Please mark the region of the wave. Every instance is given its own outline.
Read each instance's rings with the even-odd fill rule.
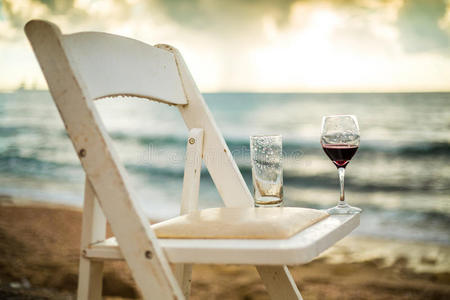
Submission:
[[[437,156],[446,158],[450,157],[450,141],[435,141],[413,142],[398,144],[379,141],[363,141],[358,152],[358,156],[379,154],[390,156],[417,157],[428,157]],[[142,135],[130,133],[122,131],[115,131],[110,134],[113,140],[119,143],[123,143],[134,144],[138,146],[152,146],[157,148],[172,147],[182,149],[186,148],[187,136],[180,133],[179,135]],[[21,144],[17,144],[16,138],[21,135],[56,136],[64,143],[63,139],[67,139],[67,134],[65,130],[60,128],[38,128],[31,126],[0,126],[0,136],[4,142],[9,141],[18,148],[22,148],[26,145]],[[285,138],[283,142],[283,150],[287,155],[298,154],[315,154],[320,148],[319,142],[310,140]],[[249,141],[247,137],[241,137],[237,136],[229,137],[224,138],[233,154],[238,156],[249,155]],[[0,152],[0,156],[5,155]]]
[[[377,153],[396,156],[400,155],[409,157],[414,156],[443,156],[447,157],[450,156],[450,143],[437,141],[435,142],[430,142],[412,143],[400,145],[386,145],[382,143],[375,142],[371,142],[361,145],[359,151],[358,155],[371,154]],[[319,143],[307,141],[299,142],[288,141],[283,143],[283,151],[289,154],[290,153],[301,152],[305,154],[316,153],[320,148]],[[227,140],[227,144],[229,145],[231,151],[242,149],[249,149],[248,141],[232,140]]]
[[[417,144],[404,146],[401,150],[401,154],[410,155],[410,156],[425,155],[433,156],[434,155],[439,155],[450,156],[450,143],[442,142],[432,142],[430,143],[419,143]]]
[[[180,136],[171,136],[167,135],[155,136],[144,136],[146,135],[139,136],[135,136],[122,132],[115,132],[111,134],[112,139],[117,141],[124,142],[134,142],[141,145],[148,146],[148,145],[159,146],[174,145],[179,146],[186,145],[187,139]]]
[[[29,135],[34,134],[38,134],[38,135],[43,133],[41,129],[31,126],[0,126],[0,137],[3,138],[11,138],[9,137],[15,138],[19,135],[21,134],[25,134]],[[49,133],[47,132],[43,132],[47,134]]]
[[[378,182],[364,182],[360,180],[354,180],[351,178],[346,178],[347,187],[355,191],[368,193],[373,192],[407,192],[422,191],[442,193],[450,189],[450,187],[439,189],[429,185],[426,181],[421,184],[417,182],[413,185],[406,185],[402,182],[390,182],[389,184]],[[337,187],[337,180],[335,174],[330,171],[330,175],[316,175],[312,176],[295,174],[292,172],[284,172],[283,177],[283,181],[285,186],[304,188],[329,189],[334,191]],[[126,165],[127,170],[133,173],[136,173],[142,176],[172,178],[182,178],[184,174],[184,170],[182,165],[177,168],[173,167],[157,166],[147,163],[143,165],[129,164]],[[240,171],[246,182],[250,183],[252,174],[251,170],[251,166],[245,165],[238,165]],[[202,180],[209,180],[209,175],[207,169],[202,169]]]
[[[2,154],[0,157],[0,172],[10,175],[25,177],[30,176],[39,176],[40,178],[65,179],[73,177],[74,173],[81,173],[81,166],[76,164],[55,162],[40,159],[32,157],[25,157],[13,154],[7,155]]]
[[[442,193],[446,191],[450,191],[450,186],[443,188],[437,188],[429,184],[427,180],[420,182],[416,181],[413,185],[407,185],[403,182],[397,181],[391,181],[388,183],[384,182],[377,182],[376,180],[369,182],[358,179],[353,179],[349,177],[345,179],[346,181],[346,188],[356,191],[368,193],[373,192],[407,192],[422,191]],[[289,186],[303,188],[330,189],[334,190],[337,189],[337,177],[334,173],[329,172],[330,175],[302,175],[291,172],[284,171],[283,176],[283,182],[285,186]],[[239,165],[239,168],[244,178],[250,183],[252,174],[251,170],[251,166],[245,166]]]
[[[400,144],[402,145],[387,144],[382,142],[368,141],[360,146],[359,155],[378,153],[390,155],[417,156],[450,156],[450,143],[445,141],[437,141],[414,143]],[[111,133],[111,137],[118,142],[133,142],[145,146],[151,145],[157,147],[172,146],[185,147],[186,143],[186,136],[178,136],[134,136],[121,132]],[[288,154],[297,153],[305,153],[303,154],[315,153],[320,147],[319,142],[315,142],[306,140],[285,140],[283,143],[283,151]],[[241,138],[235,137],[233,138],[225,138],[226,142],[230,149],[235,154],[249,153],[249,142],[247,138]]]
[[[45,160],[34,157],[25,157],[15,153],[13,154],[0,154],[0,172],[5,174],[21,177],[36,176],[42,178],[50,178],[58,180],[80,175],[81,177],[82,171],[81,166],[76,162],[57,162]],[[436,186],[430,185],[428,180],[416,180],[413,185],[408,185],[401,181],[377,181],[375,177],[372,181],[354,180],[350,177],[346,179],[348,185],[352,190],[364,192],[396,192],[421,191],[440,192],[450,190],[450,187],[444,188],[437,188]],[[181,162],[178,164],[153,163],[150,161],[139,163],[130,163],[125,161],[125,167],[132,173],[145,177],[149,176],[153,178],[159,177],[164,178],[182,178],[184,174],[184,164]],[[305,175],[286,169],[283,176],[284,184],[288,186],[324,189],[336,189],[336,178],[332,172],[326,175],[321,174],[313,175]],[[247,182],[251,182],[251,166],[246,160],[238,166],[244,178]],[[442,153],[447,149],[448,145],[437,146],[435,151]],[[156,141],[162,141],[163,145],[167,145],[166,140],[174,143],[177,139],[169,139],[163,138]],[[204,178],[207,172],[204,168],[202,172]],[[406,151],[413,151],[406,147]]]
[[[446,245],[450,244],[449,232],[450,220],[450,215],[443,212],[424,210],[420,211],[408,209],[394,209],[388,210],[378,207],[364,206],[363,218],[361,220],[361,225],[355,232],[356,235],[371,236],[378,236],[384,238],[436,243]]]

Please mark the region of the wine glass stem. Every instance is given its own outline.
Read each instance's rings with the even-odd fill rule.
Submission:
[[[345,168],[341,168],[343,167],[339,168],[338,167],[338,172],[340,184],[340,198],[339,205],[341,206],[346,205],[345,199],[344,186]]]

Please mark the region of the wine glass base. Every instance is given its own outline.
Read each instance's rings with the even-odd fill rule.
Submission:
[[[338,205],[334,207],[327,209],[326,212],[331,215],[346,215],[357,214],[362,212],[362,209],[348,205],[349,204],[346,204],[342,205]]]

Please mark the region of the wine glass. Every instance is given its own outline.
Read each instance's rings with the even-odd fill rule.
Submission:
[[[321,136],[321,144],[324,151],[338,169],[340,185],[340,199],[337,206],[327,209],[328,214],[356,214],[363,211],[359,208],[348,205],[345,200],[344,191],[344,183],[345,169],[356,152],[360,143],[360,136],[358,123],[356,117],[352,115],[337,115],[333,116],[324,116],[322,121]]]

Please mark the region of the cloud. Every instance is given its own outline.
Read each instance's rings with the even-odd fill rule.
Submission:
[[[239,0],[217,1],[191,0],[172,0],[166,1],[162,0],[158,0],[153,3],[161,9],[171,18],[178,23],[184,26],[190,26],[198,30],[207,30],[211,29],[218,30],[222,32],[239,32],[239,30],[244,30],[255,22],[259,22],[262,17],[269,15],[273,17],[279,26],[285,25],[290,12],[291,6],[299,0],[280,0],[276,1],[270,0],[259,0],[247,1]]]
[[[65,13],[73,7],[74,1],[75,0],[34,0],[34,2],[41,3],[48,7],[52,12],[57,14],[60,13]]]
[[[31,0],[25,1],[3,0],[2,3],[3,3],[2,8],[7,21],[9,21],[12,26],[16,28],[21,29],[26,22],[31,18],[36,17],[44,17],[49,16],[55,14],[63,14],[68,12],[73,6],[73,0]]]
[[[0,21],[0,26],[14,31],[14,34],[2,32],[0,32],[0,40],[14,42],[16,42],[24,39],[23,28],[27,21],[38,18],[50,20],[55,19],[65,19],[73,21],[76,19],[80,21],[86,20],[88,16],[84,11],[73,8],[73,0],[27,0],[21,1],[7,0],[3,0],[0,7],[3,17]]]
[[[16,29],[16,38],[24,38],[23,31],[24,24],[32,19],[43,19],[57,23],[62,29],[70,32],[84,30],[107,30],[111,24],[132,20],[131,12],[133,7],[125,0],[101,0],[97,1],[81,0],[24,0],[20,1],[12,0],[2,0],[0,9],[4,18],[0,18],[0,24],[7,23],[9,27]],[[0,40],[5,38],[0,31]]]
[[[445,17],[447,8],[447,4],[445,0],[429,0],[425,1],[421,0],[406,0],[399,11],[397,24],[399,29],[400,36],[400,40],[405,50],[409,52],[422,52],[430,50],[445,49],[450,46],[450,34],[444,30],[440,28],[439,23],[441,19]]]
[[[378,12],[396,9],[392,23],[398,31],[401,44],[407,52],[420,52],[449,47],[450,33],[439,27],[439,22],[445,17],[448,0],[404,0],[402,5],[400,0],[344,0],[324,1],[302,0],[187,0],[79,0],[2,0],[0,22],[3,28],[16,28],[18,33],[5,35],[0,32],[0,39],[23,37],[22,30],[25,23],[32,18],[41,18],[56,22],[63,28],[72,31],[90,28],[92,30],[106,30],[111,28],[111,24],[144,22],[144,27],[148,19],[161,24],[167,23],[181,28],[186,31],[214,39],[219,43],[256,43],[263,42],[267,35],[267,23],[276,31],[287,30],[292,24],[290,19],[294,7],[299,4],[313,6],[324,5],[345,13],[351,17],[367,22]],[[308,20],[308,12],[300,18]],[[349,33],[355,29],[348,28]]]

